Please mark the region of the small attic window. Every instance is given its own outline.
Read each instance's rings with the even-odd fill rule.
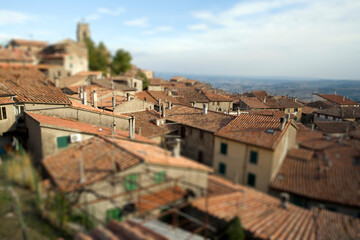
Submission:
[[[283,174],[279,174],[278,176],[278,180],[283,180],[284,177]]]
[[[275,130],[273,129],[267,129],[266,132],[272,134],[274,134]]]

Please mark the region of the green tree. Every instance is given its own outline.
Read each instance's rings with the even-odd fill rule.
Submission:
[[[86,38],[85,41],[88,51],[89,69],[93,71],[101,71],[105,74],[110,63],[111,58],[110,54],[105,45],[103,42],[100,42],[97,47],[94,42],[89,38]]]
[[[142,80],[143,82],[143,90],[146,90],[147,89],[149,85],[149,81],[146,75],[140,70],[138,70],[136,76],[138,78]]]
[[[218,235],[218,239],[225,240],[225,239],[238,240],[244,240],[245,238],[244,233],[240,219],[237,216],[232,219],[232,220],[228,222],[224,228],[220,231]]]
[[[111,70],[113,75],[118,75],[126,72],[126,71],[131,69],[131,62],[132,58],[129,52],[126,51],[122,49],[118,50],[117,50],[113,59],[111,66]]]

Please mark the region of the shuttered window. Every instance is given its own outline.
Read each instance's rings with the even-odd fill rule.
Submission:
[[[227,174],[226,173],[226,164],[222,163],[219,163],[219,173],[223,175]]]
[[[166,176],[166,172],[165,171],[162,171],[155,173],[154,178],[154,182],[157,183],[161,183],[165,181]]]
[[[109,222],[113,219],[114,219],[120,222],[122,221],[122,210],[120,208],[116,208],[114,209],[110,209],[106,210],[106,221]]]
[[[126,191],[132,191],[138,189],[138,174],[134,173],[135,174],[131,174],[125,177],[125,187]]]
[[[1,107],[0,110],[0,120],[4,120],[7,119],[6,107]]]
[[[67,136],[63,136],[61,137],[57,137],[57,147],[60,148],[66,148],[68,145],[69,141],[69,137]]]

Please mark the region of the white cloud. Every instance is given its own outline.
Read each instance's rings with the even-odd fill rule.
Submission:
[[[125,12],[127,10],[123,9],[125,8],[119,7],[114,9],[102,8],[98,8],[95,13],[90,14],[84,18],[86,19],[84,20],[90,21],[94,21],[100,19],[103,15],[114,16],[118,16]]]
[[[35,16],[20,12],[8,10],[0,10],[0,25],[15,24],[21,24],[27,22],[27,21],[35,19]]]
[[[203,30],[208,30],[209,28],[207,24],[196,24],[188,26],[188,29],[191,30],[200,30],[205,31]]]
[[[129,21],[124,21],[124,25],[129,26],[144,27],[148,26],[148,20],[145,18],[137,18],[139,19],[127,20]]]
[[[166,26],[160,26],[156,28],[154,28],[154,29],[143,32],[144,35],[152,35],[163,32],[168,32],[172,30],[172,27]]]

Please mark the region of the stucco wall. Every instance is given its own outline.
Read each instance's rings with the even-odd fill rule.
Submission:
[[[33,112],[37,113],[55,117],[72,119],[81,122],[102,126],[108,127],[112,127],[114,120],[116,124],[117,129],[122,130],[129,130],[128,123],[128,119],[122,117],[116,116],[110,114],[99,112],[99,113],[77,108],[67,107],[57,107],[50,109],[38,109]]]
[[[228,112],[232,107],[232,102],[211,102],[209,104],[209,110],[217,111],[217,110],[221,108],[221,111],[226,111]],[[217,104],[219,103],[219,105]]]
[[[8,118],[0,120],[0,135],[1,135],[6,132],[14,129],[15,127],[15,112],[14,105],[10,104],[2,104],[4,105],[0,105],[0,110],[1,112],[1,108],[4,107],[6,108],[6,117]]]
[[[154,109],[154,104],[149,102],[143,101],[135,98],[131,100],[130,101],[123,104],[119,105],[115,107],[114,112],[119,113],[125,113],[134,112],[143,111],[147,109]]]

